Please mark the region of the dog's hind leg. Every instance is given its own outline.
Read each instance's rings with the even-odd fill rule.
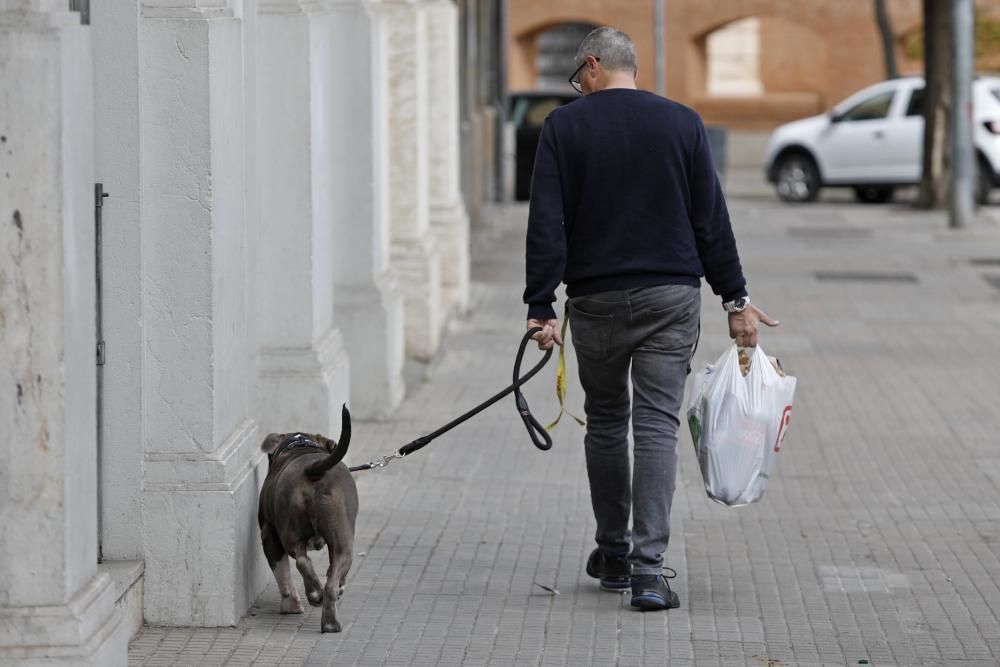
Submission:
[[[349,531],[347,535],[340,536],[341,540],[335,540],[332,535],[327,543],[330,560],[324,593],[323,608],[321,620],[321,632],[341,632],[341,626],[337,614],[336,606],[344,591],[344,583],[352,562],[352,554],[353,536]]]
[[[330,565],[327,572],[327,578],[324,591],[321,620],[321,633],[334,632],[341,632],[342,628],[338,618],[336,606],[342,590],[339,586],[340,575],[337,567],[338,559],[331,554]]]
[[[311,561],[307,554],[307,544],[296,545],[293,555],[295,559],[297,567],[303,579],[305,587],[307,599],[312,606],[321,606],[323,599],[323,591],[319,580],[316,574]]]
[[[265,524],[261,528],[262,545],[269,565],[275,578],[281,596],[280,613],[285,614],[302,614],[304,609],[293,583],[290,571],[289,560],[280,541],[269,525]]]

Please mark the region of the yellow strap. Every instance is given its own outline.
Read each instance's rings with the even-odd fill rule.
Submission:
[[[561,329],[561,336],[564,344],[560,347],[556,379],[556,392],[560,407],[560,412],[556,419],[546,427],[546,431],[551,432],[561,419],[564,412],[569,415],[581,426],[585,426],[586,422],[565,409],[564,405],[567,392],[565,353],[569,315],[568,308],[564,316],[564,320]]]

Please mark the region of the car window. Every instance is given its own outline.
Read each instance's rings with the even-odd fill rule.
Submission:
[[[896,91],[887,91],[869,98],[857,104],[841,115],[841,121],[846,122],[851,122],[883,119],[887,117]]]
[[[529,107],[529,100],[522,98],[515,101],[511,116],[511,123],[516,128],[520,128],[522,124]]]
[[[563,104],[559,98],[545,98],[533,102],[532,106],[526,115],[525,120],[528,127],[539,128],[543,125],[545,120],[550,113]]]
[[[923,108],[925,93],[925,88],[917,88],[913,90],[907,107],[906,116],[921,116],[923,113]]]

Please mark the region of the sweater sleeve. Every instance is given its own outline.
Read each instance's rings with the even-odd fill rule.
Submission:
[[[556,300],[555,291],[563,279],[566,263],[567,245],[563,220],[562,192],[557,154],[557,145],[551,114],[543,126],[535,158],[530,198],[526,243],[526,287],[523,298],[528,307],[528,319],[553,320],[556,316],[552,303]]]
[[[697,121],[697,134],[689,179],[691,206],[691,221],[694,229],[698,253],[708,282],[714,293],[722,297],[722,301],[729,301],[747,295],[746,285],[727,207],[712,157],[707,132],[700,118]]]

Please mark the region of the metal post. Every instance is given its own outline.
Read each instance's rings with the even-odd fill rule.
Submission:
[[[654,13],[655,66],[656,88],[657,95],[666,96],[666,59],[665,36],[665,8],[666,0],[655,0]]]
[[[98,540],[98,562],[103,562],[103,552],[102,548],[103,532],[102,474],[103,408],[103,368],[105,364],[105,343],[103,337],[103,299],[102,266],[103,224],[102,217],[103,199],[110,194],[103,192],[103,183],[95,183],[95,248],[96,308],[96,404],[97,484],[97,518]]]
[[[496,63],[497,76],[495,90],[495,106],[497,110],[497,117],[495,135],[495,175],[496,201],[503,202],[505,198],[506,168],[505,141],[504,141],[507,118],[508,97],[507,92],[507,61],[508,57],[507,34],[507,19],[508,5],[507,0],[497,0],[495,27],[497,43],[496,48]]]
[[[975,160],[972,133],[972,111],[971,90],[974,73],[974,9],[973,0],[953,0],[951,7],[952,12],[953,45],[952,60],[953,66],[950,121],[951,153],[951,170],[949,218],[949,227],[958,228],[969,226],[973,222],[974,207]]]

